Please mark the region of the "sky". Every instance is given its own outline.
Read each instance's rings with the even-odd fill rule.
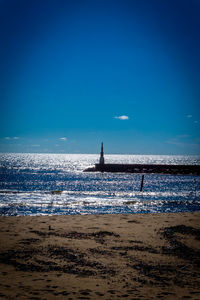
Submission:
[[[191,155],[200,154],[200,1],[196,0],[89,0],[0,0],[0,152],[72,153],[100,153],[100,142],[104,141],[104,153]]]

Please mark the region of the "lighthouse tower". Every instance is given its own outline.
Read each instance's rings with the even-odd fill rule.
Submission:
[[[100,157],[99,164],[102,165],[104,164],[104,158],[103,145],[103,141],[101,144],[101,148]]]

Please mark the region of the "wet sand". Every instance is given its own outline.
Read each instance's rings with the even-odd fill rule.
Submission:
[[[5,299],[127,299],[200,299],[200,212],[193,213],[164,214],[110,215],[60,216],[24,217],[0,217],[0,298]]]

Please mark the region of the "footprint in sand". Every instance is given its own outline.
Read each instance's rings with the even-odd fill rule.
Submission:
[[[79,291],[81,295],[87,296],[90,295],[91,290],[87,290],[89,289],[85,290],[81,290]]]

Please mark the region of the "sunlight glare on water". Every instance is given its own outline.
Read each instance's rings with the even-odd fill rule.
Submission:
[[[111,173],[85,173],[82,171],[98,162],[99,155],[71,154],[0,154],[0,215],[32,215],[55,214],[87,214],[110,213],[150,213],[163,212],[194,211],[200,209],[200,180],[199,176],[188,176],[149,174],[145,174],[144,187],[144,191],[140,193],[141,174]],[[105,163],[120,163],[169,164],[200,164],[200,156],[170,156],[136,155],[105,155]]]

